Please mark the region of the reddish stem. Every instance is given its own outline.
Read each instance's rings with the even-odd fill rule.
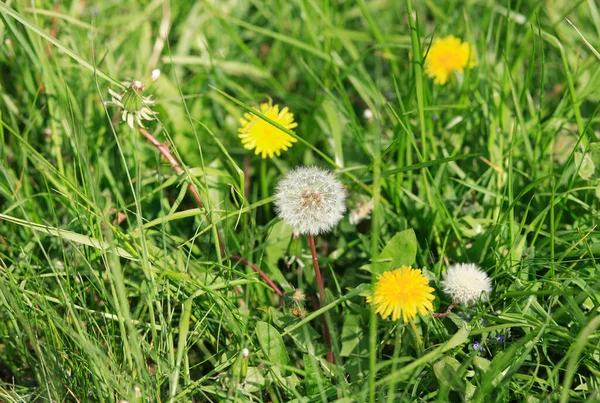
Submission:
[[[308,239],[311,251],[314,270],[319,292],[320,306],[326,305],[326,296],[325,292],[323,279],[321,273],[318,261],[314,238],[313,234],[309,234]],[[327,358],[328,362],[333,363],[334,361],[333,352],[331,346],[331,339],[329,330],[327,322],[325,316],[323,317],[324,325],[324,340],[328,351],[327,354]]]
[[[283,293],[271,279],[256,265],[250,262],[241,256],[234,255],[229,258],[232,260],[237,261],[249,266],[263,278],[267,283],[279,296],[283,297]]]
[[[140,133],[157,148],[164,157],[165,157],[177,174],[183,173],[184,171],[175,157],[171,153],[166,146],[162,144],[147,131],[143,127],[138,127]],[[200,207],[205,210],[205,206],[199,194],[192,181],[190,180],[188,187],[194,198]],[[219,232],[217,231],[218,244],[222,257],[226,256],[225,244]],[[206,215],[206,219],[209,224],[211,224],[210,213],[207,210]]]
[[[161,143],[147,131],[144,128],[140,127],[138,129],[143,136],[159,150],[161,154],[165,157],[177,174],[183,173],[184,171],[175,157],[171,153],[166,146]],[[231,256],[231,260],[236,260],[249,266],[259,274],[279,296],[283,296],[283,293],[271,279],[261,270],[254,264],[239,256]],[[192,181],[189,184],[189,189],[200,208],[206,209],[199,194]],[[222,256],[224,259],[227,255],[224,242],[219,232],[217,231],[218,244]],[[211,224],[211,220],[208,211],[206,213],[206,219],[209,224]]]
[[[455,306],[456,306],[456,302],[452,302],[444,313],[433,313],[432,316],[435,317],[447,317]]]

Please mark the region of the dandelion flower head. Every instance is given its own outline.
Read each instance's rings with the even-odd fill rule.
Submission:
[[[244,147],[249,150],[255,150],[256,155],[260,154],[263,159],[267,157],[271,158],[275,155],[279,156],[282,150],[286,152],[297,140],[293,137],[259,117],[251,113],[245,113],[240,120],[241,127],[238,130],[240,138]],[[280,110],[278,105],[271,105],[267,103],[260,104],[260,109],[253,108],[267,117],[289,130],[298,126],[294,119],[294,115],[285,107]]]
[[[392,320],[397,320],[402,316],[403,321],[406,323],[416,317],[417,313],[424,315],[429,311],[433,311],[432,301],[436,297],[431,293],[435,290],[429,286],[429,282],[419,269],[413,269],[412,267],[402,266],[403,267],[383,273],[378,279],[372,296],[367,297],[367,302],[375,307],[377,312],[385,319],[391,315]]]
[[[441,283],[443,291],[452,298],[453,301],[464,305],[469,305],[478,301],[480,297],[484,300],[491,293],[492,289],[491,281],[486,273],[481,270],[476,264],[455,264],[448,268],[444,275]]]
[[[429,77],[434,78],[434,83],[442,85],[446,83],[450,74],[454,72],[461,72],[467,67],[473,67],[475,64],[474,51],[470,45],[451,35],[446,37],[435,39],[432,44],[426,56],[425,65],[425,72]]]
[[[303,234],[316,235],[330,231],[342,218],[346,208],[345,204],[346,194],[343,184],[331,172],[315,167],[300,167],[289,172],[278,184],[275,197],[275,204],[277,213],[282,220],[292,226],[296,232]]]

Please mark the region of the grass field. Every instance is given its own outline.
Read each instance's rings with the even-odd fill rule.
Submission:
[[[464,0],[211,0],[6,1],[0,5],[0,402],[449,402],[600,402],[600,232],[596,231],[600,192],[600,5],[594,0]],[[475,263],[490,277],[493,291],[469,305],[457,304],[445,318],[421,313],[409,321],[382,318],[367,301],[382,273],[405,266],[421,269],[434,291],[433,312],[444,313],[455,300],[443,292],[443,276],[454,263]],[[313,236],[299,235],[277,215],[277,183],[297,166],[315,166],[333,171],[345,187],[347,213],[329,232]],[[440,84],[428,72],[437,39],[451,35],[470,45],[472,62]],[[244,147],[237,133],[243,115],[296,142],[279,156],[263,158]],[[109,91],[138,96],[125,107],[141,100],[129,83],[141,81],[157,119],[143,121],[146,131],[125,122]],[[288,107],[298,127],[287,126],[254,109],[264,103]],[[321,297],[311,252],[316,255],[326,287]]]

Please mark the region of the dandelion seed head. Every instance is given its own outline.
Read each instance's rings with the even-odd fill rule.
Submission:
[[[349,220],[350,224],[356,225],[365,219],[369,219],[374,206],[372,199],[363,202],[358,204],[355,208],[350,211]]]
[[[275,199],[276,211],[280,218],[293,227],[294,231],[303,234],[316,235],[330,231],[343,217],[346,208],[345,203],[346,193],[342,183],[331,172],[315,167],[300,167],[289,172],[278,184]]]
[[[481,297],[483,301],[491,294],[492,288],[491,281],[486,273],[481,270],[476,264],[455,264],[448,268],[444,275],[441,283],[443,291],[452,298],[453,301],[465,305],[470,305],[477,302]]]

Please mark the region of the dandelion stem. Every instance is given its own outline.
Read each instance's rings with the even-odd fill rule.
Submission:
[[[456,306],[456,302],[452,302],[444,313],[433,313],[432,316],[435,317],[439,318],[440,317],[447,317],[455,306]]]
[[[267,160],[263,158],[260,162],[260,174],[261,196],[263,199],[267,199],[269,196],[268,186],[267,173]],[[264,209],[266,221],[268,221],[271,219],[270,214],[269,205],[264,205]]]
[[[415,336],[416,342],[417,340],[417,345],[419,352],[422,352],[423,341],[422,340],[415,325],[414,320],[410,319],[409,322]]]
[[[271,279],[256,265],[250,262],[241,256],[234,255],[229,258],[232,260],[237,261],[249,266],[263,278],[267,283],[279,296],[283,297],[283,293]]]
[[[177,174],[183,173],[184,171],[180,164],[170,151],[153,136],[143,128],[139,127],[140,132],[149,142],[153,144],[166,159]],[[263,278],[267,283],[279,296],[283,296],[282,292],[268,276],[268,275],[258,268],[255,264],[251,263],[242,257],[233,255],[230,259],[240,262],[249,266]],[[190,180],[189,189],[200,208],[205,209],[205,206],[194,184]],[[216,230],[218,244],[221,257],[227,256],[225,245],[220,233]],[[212,223],[208,212],[207,211],[206,219],[209,224]]]
[[[139,127],[140,133],[158,149],[163,156],[165,157],[177,174],[181,174],[184,171],[175,157],[171,153],[169,150],[147,131],[141,127]],[[199,204],[199,207],[204,209],[205,207],[198,192],[192,182],[190,182],[189,187],[190,191],[198,204]],[[207,219],[210,223],[210,217],[207,216]]]
[[[324,287],[324,283],[322,277],[320,269],[313,235],[307,235],[311,251],[312,256],[312,260],[315,273],[316,280],[318,287],[320,300],[319,304],[319,308],[322,306],[327,304],[325,291]],[[327,354],[327,358],[328,362],[333,363],[333,353],[331,347],[331,339],[329,329],[326,320],[324,316],[324,338],[326,346],[328,350]]]

